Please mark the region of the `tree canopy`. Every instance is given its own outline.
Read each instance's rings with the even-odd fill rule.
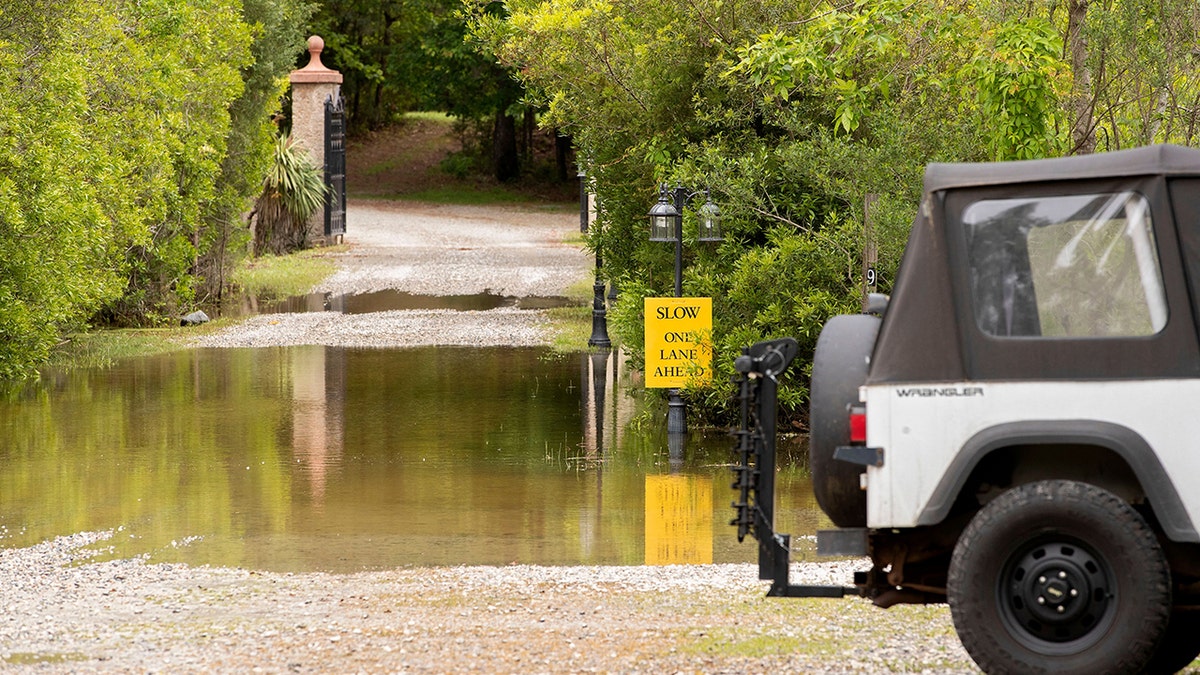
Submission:
[[[865,197],[878,195],[871,217],[878,236],[881,290],[887,290],[917,205],[922,167],[929,161],[1002,160],[1112,149],[1158,141],[1195,142],[1200,80],[1195,53],[1200,15],[1187,1],[1126,0],[1011,3],[1002,0],[842,3],[813,0],[512,0],[502,3],[465,0],[468,6],[504,9],[477,13],[472,35],[522,78],[529,98],[548,107],[544,122],[572,134],[602,208],[588,242],[604,255],[605,271],[623,291],[613,315],[615,331],[640,359],[642,296],[670,294],[673,263],[670,248],[647,241],[645,217],[660,182],[709,189],[725,215],[726,241],[714,249],[698,244],[688,213],[684,294],[714,297],[716,375],[713,386],[687,393],[716,411],[730,401],[732,362],[742,346],[767,337],[795,335],[809,358],[825,318],[857,309],[861,281]],[[799,411],[807,395],[802,376],[784,389],[783,402]]]
[[[402,113],[414,110],[432,110],[449,113],[478,132],[485,150],[491,150],[491,169],[497,179],[505,181],[519,177],[516,121],[528,110],[522,99],[522,87],[510,70],[498,64],[493,56],[482,54],[466,39],[469,19],[477,13],[487,14],[500,10],[501,4],[465,6],[461,0],[411,0],[400,4],[389,0],[354,0],[349,2],[325,3],[314,19],[316,30],[326,38],[329,64],[343,72],[347,111],[351,132],[358,134],[396,122]]]
[[[127,324],[160,323],[219,286],[232,239],[246,236],[238,218],[263,177],[274,134],[270,116],[276,110],[295,54],[300,52],[303,25],[309,10],[298,0],[118,0],[101,4],[74,0],[2,0],[0,8],[0,158],[0,376],[20,375],[44,359],[63,331],[81,327],[91,319]]]

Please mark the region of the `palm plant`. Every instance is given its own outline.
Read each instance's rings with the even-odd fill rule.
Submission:
[[[263,182],[263,189],[250,216],[254,234],[254,255],[272,254],[279,255],[308,247],[308,221],[325,203],[327,188],[321,171],[313,165],[304,149],[296,146],[289,135],[282,135],[277,139],[272,163]]]

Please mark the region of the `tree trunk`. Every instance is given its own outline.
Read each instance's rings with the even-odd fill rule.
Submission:
[[[533,107],[526,107],[522,127],[522,160],[528,164],[532,164],[534,160],[535,150],[534,142],[536,125],[536,115]]]
[[[555,132],[555,146],[556,174],[558,182],[566,182],[571,176],[569,173],[568,159],[572,144],[572,138]]]
[[[1092,154],[1096,148],[1094,117],[1094,104],[1090,70],[1087,63],[1088,47],[1085,29],[1089,0],[1069,0],[1068,7],[1067,48],[1070,53],[1072,68],[1072,103],[1073,113],[1072,128],[1073,154]]]
[[[493,134],[493,159],[494,173],[497,180],[504,182],[516,179],[519,175],[519,160],[517,144],[516,123],[515,118],[501,110],[495,114]]]

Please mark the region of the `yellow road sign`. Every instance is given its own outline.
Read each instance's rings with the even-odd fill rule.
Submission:
[[[678,388],[693,384],[708,383],[711,379],[712,347],[712,299],[707,297],[691,298],[653,298],[647,297],[644,304],[645,322],[646,388]]]

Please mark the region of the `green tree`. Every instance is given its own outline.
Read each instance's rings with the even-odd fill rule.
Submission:
[[[1063,77],[1070,81],[1070,95],[1060,96],[1059,115],[1068,120],[1060,133],[1070,135],[1069,154],[1111,150],[1158,142],[1195,144],[1200,111],[1200,85],[1194,46],[1200,38],[1200,16],[1191,0],[1070,0],[1066,3],[1050,0],[1022,3],[993,0],[975,5],[986,24],[994,26],[1036,20],[1050,22],[1062,43]]]
[[[284,76],[295,67],[296,56],[303,53],[307,35],[306,26],[316,7],[303,0],[242,0],[242,22],[250,27],[253,38],[250,47],[252,62],[241,70],[242,92],[229,106],[230,128],[226,140],[226,151],[216,183],[216,196],[207,209],[201,225],[201,250],[196,269],[203,281],[202,291],[205,298],[221,297],[227,281],[227,270],[244,254],[248,231],[241,219],[247,208],[247,198],[256,194],[271,163],[278,131],[274,118],[279,112],[287,84]]]
[[[855,310],[860,280],[864,197],[879,195],[873,215],[879,240],[881,289],[887,291],[919,199],[922,167],[930,161],[972,161],[1034,157],[1090,150],[1089,137],[1101,151],[1154,141],[1194,142],[1198,93],[1192,48],[1197,42],[1197,14],[1187,0],[1118,0],[1024,3],[878,0],[870,3],[758,0],[653,0],[643,3],[614,3],[607,0],[508,0],[505,14],[477,16],[472,31],[526,85],[529,97],[549,106],[544,122],[573,135],[602,204],[600,227],[588,236],[624,293],[613,314],[616,335],[640,358],[642,296],[670,294],[673,263],[670,248],[646,242],[645,215],[660,181],[709,188],[725,214],[727,241],[714,251],[688,240],[684,293],[714,297],[716,372],[713,387],[688,393],[718,411],[729,402],[731,363],[742,345],[767,337],[794,335],[808,359],[821,324],[830,314]],[[798,413],[807,395],[803,376],[784,387],[785,404]]]
[[[343,88],[351,132],[358,134],[396,122],[402,113],[412,110],[437,110],[453,115],[475,132],[492,174],[502,182],[520,177],[518,116],[531,133],[534,122],[533,109],[523,98],[523,91],[510,69],[499,66],[493,56],[482,54],[468,42],[468,21],[475,16],[503,16],[504,3],[487,0],[415,0],[398,4],[387,0],[356,0],[325,4],[315,19],[316,28],[326,40],[328,64],[344,73]]]
[[[714,413],[728,409],[733,360],[742,346],[767,337],[793,334],[810,354],[823,321],[832,314],[854,310],[858,301],[863,199],[868,192],[881,194],[877,213],[885,284],[896,264],[918,192],[921,167],[931,158],[980,157],[973,109],[959,107],[979,22],[946,8],[885,1],[839,8],[822,2],[683,2],[672,0],[619,5],[597,0],[509,1],[507,17],[479,17],[474,24],[476,35],[519,73],[534,98],[548,104],[546,123],[570,132],[584,156],[604,208],[589,243],[603,252],[607,272],[618,281],[623,296],[611,314],[615,331],[640,360],[642,296],[670,294],[673,263],[671,248],[646,241],[645,216],[659,182],[709,188],[725,214],[726,242],[713,250],[695,243],[691,213],[686,219],[685,294],[714,297],[716,373],[712,387],[687,393]],[[784,390],[785,405],[799,411],[807,393],[801,377]]]
[[[135,232],[138,205],[120,178],[121,158],[112,156],[78,122],[87,115],[87,64],[81,53],[66,48],[74,37],[61,19],[74,11],[74,0],[37,0],[19,11],[12,4],[0,5],[0,79],[6,95],[0,98],[0,377],[14,377],[46,358],[63,327],[81,324],[95,307],[119,297],[123,287],[120,266],[113,264],[123,243]]]
[[[240,4],[234,0],[196,0],[186,3],[151,0],[142,2],[120,2],[84,10],[93,16],[80,16],[78,49],[89,57],[89,111],[108,122],[96,140],[116,146],[112,150],[127,163],[127,178],[144,192],[143,201],[154,205],[154,212],[140,222],[143,231],[129,243],[126,265],[128,280],[124,297],[109,306],[101,318],[122,325],[166,320],[197,299],[198,278],[196,264],[204,244],[203,221],[215,200],[231,127],[229,107],[245,90],[240,71],[252,64],[250,27],[240,21]],[[87,50],[84,46],[100,44],[108,48]]]
[[[121,323],[159,323],[199,298],[207,276],[220,279],[232,234],[240,230],[240,217],[260,183],[271,150],[270,117],[282,92],[280,77],[289,67],[302,31],[293,21],[302,21],[308,10],[297,0],[188,0],[120,0],[106,4],[75,0],[1,1],[0,6],[0,79],[6,91],[0,115],[0,377],[23,374],[44,360],[62,332],[78,329],[91,320]]]
[[[306,151],[293,145],[290,135],[277,138],[273,161],[263,182],[262,192],[256,201],[251,219],[254,224],[254,255],[272,254],[282,255],[307,247],[308,222],[311,216],[324,206],[327,192],[323,174],[312,164]]]
[[[1030,19],[1001,24],[982,44],[972,65],[976,72],[981,127],[990,130],[989,145],[992,160],[1031,159],[1059,154],[1067,147],[1063,134],[1066,112],[1060,105],[1064,83],[1060,75],[1068,70],[1061,60],[1062,45],[1049,21]]]
[[[325,41],[324,63],[344,74],[342,88],[346,100],[347,118],[352,134],[390,124],[400,113],[419,108],[426,75],[420,69],[423,40],[434,28],[438,12],[445,12],[450,5],[446,0],[410,0],[402,3],[389,0],[341,0],[322,3],[313,19],[314,29]]]

